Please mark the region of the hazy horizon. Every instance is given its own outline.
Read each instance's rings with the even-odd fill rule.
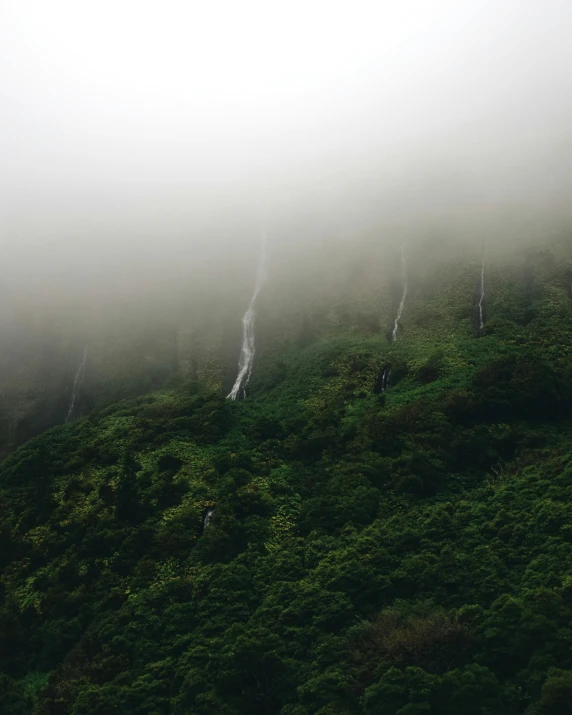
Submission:
[[[259,225],[266,222],[274,242],[302,242],[314,237],[379,233],[379,241],[390,241],[393,231],[415,237],[443,228],[469,240],[485,232],[514,234],[548,230],[569,224],[572,183],[572,6],[557,0],[451,2],[355,3],[321,1],[272,4],[254,0],[238,4],[223,0],[213,3],[103,2],[90,6],[67,1],[3,0],[0,13],[2,111],[2,270],[6,284],[24,288],[27,280],[70,285],[135,267],[163,267],[182,276],[181,262],[206,267],[218,256],[239,261],[242,244],[255,251]]]

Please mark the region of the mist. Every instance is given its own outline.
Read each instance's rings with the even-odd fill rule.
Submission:
[[[0,393],[5,397],[51,381],[69,390],[89,340],[101,349],[90,349],[85,381],[114,359],[128,375],[133,344],[145,365],[181,365],[172,345],[192,344],[202,329],[205,355],[226,354],[234,371],[241,318],[253,290],[260,230],[268,235],[269,279],[264,291],[276,301],[266,314],[291,303],[299,314],[310,299],[327,303],[352,276],[367,276],[373,293],[399,268],[400,247],[407,242],[409,261],[421,275],[428,255],[435,261],[456,251],[479,260],[483,242],[494,250],[569,231],[572,220],[572,6],[561,0],[354,2],[301,1],[269,3],[256,0],[198,3],[121,0],[88,4],[62,0],[4,0],[0,6],[0,149]],[[197,369],[188,352],[183,372]],[[215,312],[225,327],[208,327]],[[23,411],[5,417],[14,428]],[[57,413],[66,414],[65,395]],[[26,400],[40,399],[33,389]]]
[[[564,1],[450,2],[359,3],[296,2],[276,5],[253,0],[244,3],[110,2],[87,5],[64,0],[49,3],[5,0],[2,4],[2,219],[3,268],[16,261],[20,271],[59,272],[64,261],[68,275],[88,263],[106,268],[147,252],[152,263],[158,253],[204,242],[220,246],[243,242],[261,220],[270,223],[279,234],[292,218],[309,217],[307,232],[335,230],[337,226],[389,224],[396,219],[412,223],[445,218],[465,226],[487,213],[508,221],[512,215],[568,220],[571,182],[572,55],[570,36],[572,9]]]
[[[254,715],[559,715],[572,708],[572,0],[0,0],[0,713]]]

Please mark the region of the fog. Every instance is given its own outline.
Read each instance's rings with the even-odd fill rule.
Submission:
[[[9,301],[70,303],[91,289],[104,295],[148,293],[150,282],[226,276],[224,262],[240,270],[252,260],[261,223],[267,227],[278,254],[290,249],[303,255],[311,241],[344,239],[356,245],[364,233],[395,244],[444,231],[470,242],[546,232],[569,222],[572,175],[572,7],[559,0],[476,0],[472,2],[288,2],[122,2],[79,3],[68,0],[3,0],[0,21],[2,109],[1,228],[3,286]]]
[[[194,2],[143,0],[101,0],[95,4],[69,0],[0,0],[0,454],[49,425],[64,422],[72,399],[75,417],[122,397],[141,394],[175,377],[199,379],[228,393],[236,374],[241,318],[252,295],[260,232],[268,235],[269,277],[260,300],[261,339],[275,351],[291,337],[337,321],[335,303],[367,329],[390,334],[400,296],[400,250],[405,243],[413,298],[434,265],[460,255],[469,260],[466,276],[480,275],[482,247],[486,242],[491,258],[502,245],[518,246],[570,231],[572,224],[572,6],[565,0],[405,0],[401,2],[298,0],[281,3],[259,0]],[[81,395],[73,403],[72,387],[81,373]],[[466,285],[467,311],[471,312],[472,276]]]
[[[305,240],[313,234],[380,226],[380,238],[391,232],[381,228],[401,222],[414,231],[436,221],[466,228],[489,220],[522,223],[568,220],[572,174],[572,7],[564,0],[509,0],[370,2],[220,0],[206,3],[118,0],[82,4],[68,0],[2,0],[0,22],[2,108],[1,124],[2,267],[12,281],[53,274],[60,281],[130,263],[167,263],[180,268],[180,252],[192,245],[192,263],[201,264],[200,243],[225,252],[255,236],[259,222],[266,221],[281,240]],[[288,227],[303,216],[307,226],[288,238]]]

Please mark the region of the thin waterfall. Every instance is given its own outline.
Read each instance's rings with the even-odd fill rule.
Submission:
[[[387,366],[383,371],[381,381],[381,392],[383,393],[389,388],[390,384],[391,370]]]
[[[255,309],[258,296],[265,282],[267,274],[266,265],[266,237],[264,233],[261,242],[259,261],[256,278],[255,288],[247,310],[242,320],[243,328],[243,341],[238,366],[238,374],[232,389],[227,397],[234,401],[245,397],[246,393],[246,388],[249,382],[251,376],[255,352]]]
[[[213,510],[212,508],[207,510],[204,516],[203,523],[203,534],[204,532],[208,526],[211,518],[214,513],[214,508]]]
[[[480,294],[478,306],[479,310],[479,324],[480,330],[483,330],[484,326],[483,304],[485,296],[485,260],[483,257],[481,268]]]
[[[404,246],[402,243],[401,250],[402,276],[403,286],[403,291],[402,296],[395,321],[392,333],[392,343],[396,340],[398,331],[399,323],[401,319],[404,308],[408,288],[407,275],[407,269],[404,250]]]
[[[485,289],[485,266],[487,255],[487,247],[485,242],[484,248],[484,252],[481,267],[480,289],[480,293],[478,305],[479,317],[479,327],[482,331],[484,327],[484,311]]]
[[[82,360],[75,374],[71,397],[69,406],[65,421],[66,425],[74,418],[74,414],[79,400],[80,388],[84,378],[87,356],[87,347],[86,345]]]

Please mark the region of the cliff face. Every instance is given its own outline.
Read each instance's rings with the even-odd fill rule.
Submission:
[[[44,352],[30,342],[4,374],[22,374],[12,397],[27,415],[42,413],[31,397],[40,384],[60,407],[52,421],[65,421],[67,401],[86,337],[89,349],[78,419],[45,432],[16,450],[0,467],[0,553],[1,583],[0,674],[5,712],[285,713],[553,713],[572,688],[572,658],[569,651],[571,541],[567,501],[572,484],[572,305],[568,282],[572,244],[565,240],[518,253],[497,255],[488,247],[483,283],[482,252],[405,246],[407,293],[395,341],[391,333],[404,288],[400,246],[381,255],[348,250],[302,262],[279,261],[257,304],[255,362],[246,400],[232,402],[224,398],[236,375],[242,317],[253,289],[250,279],[215,298],[219,286],[200,300],[121,315],[108,315],[78,339],[71,329],[43,336]]]

